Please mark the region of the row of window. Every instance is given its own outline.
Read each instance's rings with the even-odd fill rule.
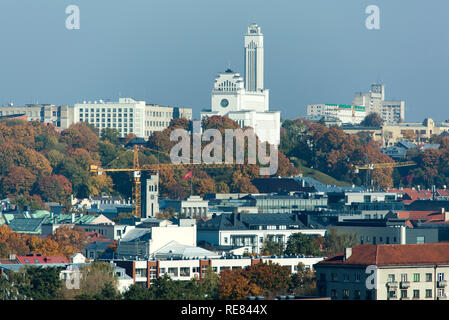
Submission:
[[[408,290],[404,289],[400,291],[400,296],[403,300],[403,298],[409,298],[408,294]],[[388,294],[388,298],[391,299],[397,298],[397,294],[396,291],[389,291]],[[415,299],[419,299],[420,297],[420,290],[416,289],[414,290],[413,291],[413,298]],[[425,289],[425,298],[432,298],[432,289]],[[437,289],[437,297],[441,297],[445,295],[444,289],[440,288],[441,289]]]
[[[170,123],[169,121],[146,121],[146,126],[149,127],[168,127]]]
[[[413,282],[420,282],[420,273],[413,273]],[[432,273],[426,273],[425,276],[425,282],[432,282]],[[407,273],[403,273],[402,275],[401,273],[401,282],[407,282],[408,280],[408,275]],[[444,273],[440,272],[441,273],[437,273],[437,281],[444,281]],[[395,279],[395,274],[389,274],[388,277],[388,282],[395,282],[396,278]]]
[[[109,113],[113,112],[116,113],[118,109],[118,111],[120,114],[123,110],[123,112],[128,112],[133,113],[134,109],[132,108],[112,108],[107,108],[107,112]],[[90,112],[92,113],[96,112],[97,113],[101,112],[104,113],[106,112],[106,108],[90,108]],[[79,111],[80,113],[85,112],[89,112],[89,108],[80,108]]]

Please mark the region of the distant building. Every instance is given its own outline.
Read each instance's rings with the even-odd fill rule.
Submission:
[[[430,244],[419,244],[361,245],[347,248],[341,253],[317,263],[315,267],[317,278],[317,295],[335,300],[448,300],[447,279],[449,275],[449,243],[434,243]]]
[[[399,123],[405,119],[405,101],[398,100],[392,101],[385,100],[385,86],[381,84],[375,84],[371,86],[370,92],[364,93],[356,93],[353,101],[353,105],[365,106],[366,110],[366,115],[373,112],[379,114],[386,123]]]
[[[189,251],[187,255],[181,254],[182,258],[179,257],[175,258],[143,260],[113,260],[117,265],[125,269],[127,274],[133,279],[133,283],[141,285],[148,288],[153,284],[156,279],[165,275],[169,275],[171,279],[176,280],[187,281],[193,278],[200,279],[204,277],[209,266],[214,272],[219,273],[224,270],[228,270],[245,269],[250,266],[260,263],[276,263],[284,267],[292,273],[297,273],[299,263],[304,264],[306,268],[314,269],[312,267],[325,258],[319,257],[301,257],[297,256],[263,257],[259,257],[255,258],[234,256],[230,257],[216,257],[209,251],[196,247],[185,247],[175,244],[171,244],[171,248],[176,252],[180,252]]]
[[[244,213],[230,214],[224,213],[209,220],[198,222],[198,241],[203,241],[216,246],[227,246],[235,248],[247,246],[251,248],[251,252],[256,253],[260,253],[265,240],[268,240],[285,245],[292,234],[297,233],[301,233],[309,235],[318,235],[325,236],[326,229],[316,229],[307,227],[301,219],[299,214],[289,214],[285,213],[271,214],[248,214]]]
[[[28,104],[24,106],[15,106],[11,105],[7,106],[0,106],[0,117],[10,116],[25,115],[27,121],[38,121],[44,123],[50,124],[54,126],[59,129],[66,129],[72,124],[73,120],[73,111],[70,107],[66,106],[57,106],[50,104]]]
[[[175,118],[184,117],[190,120],[192,116],[191,109],[183,108],[164,107],[157,105],[146,105],[145,101],[137,101],[131,98],[119,98],[119,102],[105,102],[101,100],[98,102],[86,102],[75,104],[73,108],[73,123],[82,122],[86,122],[91,124],[100,130],[107,128],[117,129],[120,134],[120,138],[132,133],[139,137],[147,138],[156,131],[161,131],[168,127],[171,120]]]
[[[426,142],[434,135],[438,136],[445,132],[449,132],[449,123],[445,122],[436,122],[429,118],[420,123],[407,123],[391,124],[387,124],[382,127],[382,137],[384,146],[391,146],[403,140],[409,140],[416,144],[420,145],[421,143]]]
[[[144,227],[137,227],[127,232],[123,238],[119,240],[117,253],[119,258],[133,258],[138,257],[142,259],[149,259],[158,250],[172,241],[176,241],[183,245],[196,246],[197,230],[195,220],[191,219],[180,219],[177,224],[170,224],[162,226]]]
[[[242,127],[252,127],[260,141],[265,142],[278,146],[280,142],[280,111],[269,111],[269,90],[264,88],[264,37],[258,24],[252,24],[248,27],[248,31],[244,38],[245,50],[245,78],[229,69],[223,73],[219,73],[215,81],[211,97],[211,109],[201,111],[201,119],[214,116],[226,116],[235,121]]]
[[[311,116],[332,117],[338,119],[340,124],[358,124],[363,121],[367,114],[364,106],[351,105],[337,104],[311,104],[307,106],[307,116]]]
[[[204,200],[199,196],[192,195],[183,200],[163,199],[161,201],[161,206],[162,210],[165,210],[173,207],[174,211],[184,217],[199,217],[208,218],[210,217],[208,209],[209,205],[208,206],[208,201]]]

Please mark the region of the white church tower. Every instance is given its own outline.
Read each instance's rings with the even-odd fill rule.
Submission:
[[[244,36],[245,54],[245,77],[244,79],[237,73],[229,69],[222,73],[219,73],[215,81],[211,96],[211,110],[206,110],[201,113],[201,118],[215,116],[213,115],[226,116],[235,121],[242,127],[252,127],[260,141],[269,143],[278,146],[280,142],[280,111],[269,111],[269,90],[264,88],[264,58],[263,35],[258,24],[251,24],[248,28],[248,33]]]
[[[251,24],[248,28],[248,32],[245,36],[245,80],[246,78],[245,87],[248,92],[263,91],[264,87],[264,58],[263,35],[261,32],[260,27],[256,24]]]

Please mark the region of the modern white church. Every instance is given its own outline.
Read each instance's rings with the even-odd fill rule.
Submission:
[[[223,73],[219,73],[212,90],[211,109],[201,112],[201,119],[215,115],[226,116],[235,121],[242,127],[252,127],[260,140],[278,146],[280,142],[280,111],[269,111],[269,90],[264,88],[264,52],[263,35],[258,24],[251,24],[248,28],[248,32],[245,36],[245,80],[238,74],[229,69]]]

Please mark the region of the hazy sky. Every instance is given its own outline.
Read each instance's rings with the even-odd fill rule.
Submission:
[[[110,99],[115,102],[120,95],[159,104],[193,108],[194,114],[198,118],[200,110],[210,107],[210,94],[216,74],[225,70],[229,64],[234,71],[243,73],[243,37],[250,22],[258,22],[265,36],[265,85],[270,91],[270,110],[280,110],[282,119],[304,116],[308,103],[335,103],[350,104],[355,92],[368,90],[371,84],[379,81],[385,84],[387,99],[404,99],[406,103],[406,121],[420,121],[427,116],[441,121],[449,118],[449,0],[346,0],[342,1],[328,0],[128,0],[124,1],[100,0],[0,0],[0,105],[12,100],[17,105],[32,103],[72,104],[86,100]],[[380,30],[368,30],[365,26],[365,8],[369,5],[380,6]],[[81,19],[80,30],[67,30],[65,8],[72,4],[79,6]]]

